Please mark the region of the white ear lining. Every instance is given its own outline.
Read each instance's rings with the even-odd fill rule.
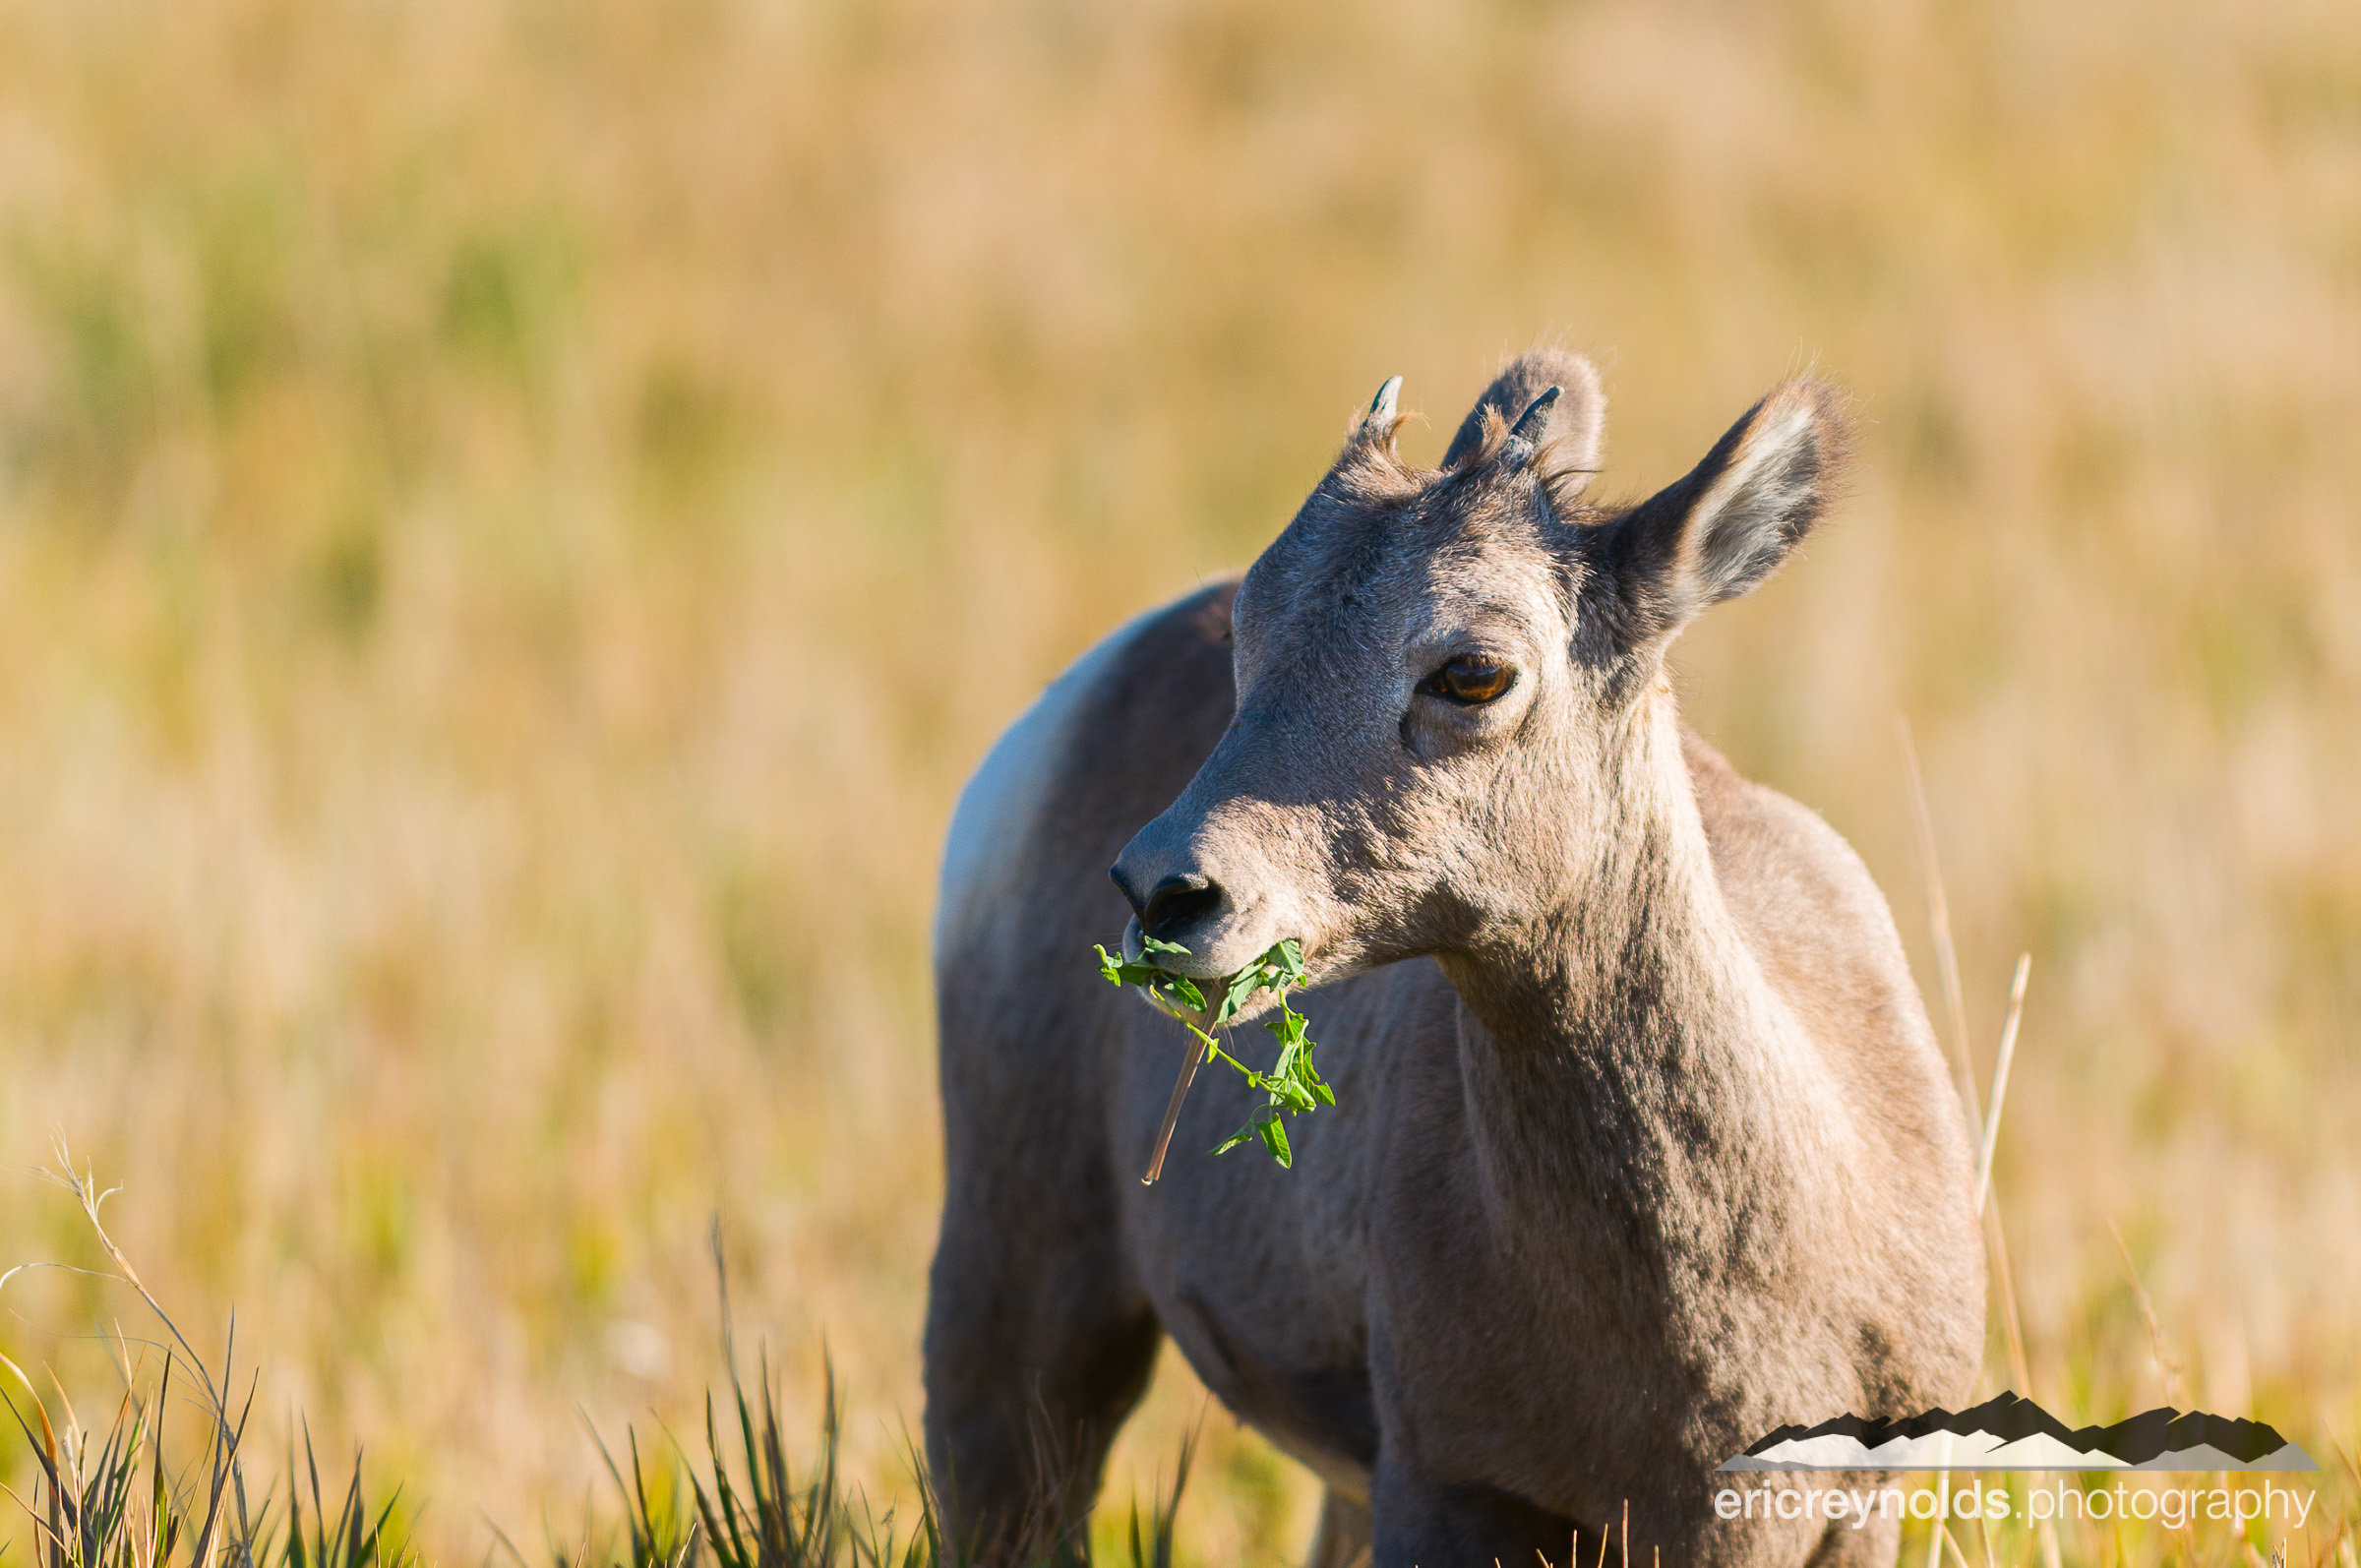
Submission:
[[[1765,469],[1785,466],[1785,461],[1813,429],[1814,412],[1809,405],[1798,403],[1785,410],[1757,430],[1749,433],[1737,456],[1700,499],[1692,513],[1692,537],[1702,531],[1697,524],[1709,526],[1747,490],[1766,478]],[[1779,496],[1764,499],[1786,500],[1787,489],[1773,482]]]
[[[1793,475],[1793,458],[1816,435],[1815,410],[1800,401],[1776,412],[1746,438],[1738,454],[1696,503],[1683,529],[1679,558],[1687,597],[1695,609],[1749,588],[1777,563],[1762,556],[1771,549],[1785,517],[1813,502],[1811,479]]]

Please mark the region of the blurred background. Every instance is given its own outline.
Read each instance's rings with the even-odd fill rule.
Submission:
[[[1851,500],[1778,581],[1695,627],[1678,656],[1688,713],[1745,770],[1821,810],[1868,860],[1943,1016],[1896,716],[1913,727],[1950,893],[1979,1075],[1989,1070],[2014,957],[2032,952],[2031,988],[1998,1166],[2032,1394],[2072,1420],[2109,1420],[2168,1397],[2274,1421],[2325,1459],[2361,1415],[2361,7],[2321,0],[1326,3],[848,0],[0,0],[0,1262],[96,1259],[70,1201],[25,1176],[61,1133],[110,1185],[117,1238],[202,1346],[236,1328],[269,1443],[302,1417],[327,1452],[361,1444],[452,1561],[577,1520],[599,1465],[583,1425],[692,1428],[721,1357],[706,1221],[725,1228],[742,1343],[768,1342],[800,1418],[817,1418],[823,1336],[848,1390],[847,1461],[889,1497],[919,1418],[917,1340],[940,1179],[926,942],[938,842],[965,773],[1050,676],[1120,619],[1247,562],[1287,519],[1381,379],[1407,376],[1405,452],[1429,462],[1501,355],[1547,337],[1597,354],[1610,394],[1607,494],[1667,482],[1777,379],[1809,366],[1852,390],[1864,424]],[[1307,1538],[1309,1484],[1205,1402],[1170,1356],[1109,1483],[1118,1505],[1205,1430],[1182,1538],[1208,1560],[1278,1560]],[[145,1331],[123,1292],[54,1271],[6,1285],[0,1353],[101,1389],[95,1324]],[[2157,1357],[2109,1224],[2146,1276],[2167,1352]]]

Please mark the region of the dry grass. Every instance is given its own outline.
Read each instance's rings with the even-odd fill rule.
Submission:
[[[214,1366],[190,1343],[110,1236],[101,1209],[110,1195],[60,1147],[57,1169],[36,1174],[73,1196],[107,1265],[89,1276],[131,1292],[145,1309],[142,1334],[114,1333],[119,1387],[104,1424],[85,1426],[64,1390],[52,1384],[56,1410],[13,1362],[0,1358],[0,1395],[34,1470],[27,1491],[6,1493],[27,1518],[34,1568],[428,1568],[407,1533],[393,1533],[401,1496],[373,1504],[357,1457],[342,1493],[324,1489],[308,1427],[299,1446],[289,1433],[284,1481],[257,1485],[250,1461],[251,1389],[241,1403],[228,1348]],[[779,1391],[765,1353],[755,1365],[753,1389],[736,1354],[719,1228],[712,1234],[727,1386],[705,1399],[702,1456],[675,1437],[644,1458],[635,1430],[619,1458],[593,1430],[590,1439],[616,1487],[603,1521],[587,1507],[579,1538],[548,1540],[540,1560],[557,1568],[959,1568],[967,1559],[945,1539],[936,1498],[911,1456],[917,1496],[907,1516],[878,1505],[842,1468],[841,1408],[831,1371],[824,1379],[817,1441],[791,1446],[780,1419]],[[1174,1507],[1184,1486],[1193,1443],[1183,1440],[1172,1483],[1143,1513],[1136,1499],[1114,1536],[1128,1552],[1096,1551],[1079,1536],[1041,1542],[1041,1568],[1090,1568],[1094,1560],[1142,1568],[1175,1568]],[[192,1407],[203,1437],[174,1446],[165,1433],[176,1403]],[[495,1526],[497,1549],[521,1568],[534,1562]],[[800,1448],[816,1451],[807,1472]]]
[[[1176,5],[370,0],[0,0],[0,1143],[31,1164],[56,1128],[128,1184],[124,1242],[209,1345],[235,1301],[272,1433],[300,1407],[330,1453],[357,1440],[430,1505],[419,1538],[446,1560],[575,1510],[599,1472],[574,1418],[689,1417],[717,1365],[699,1237],[715,1209],[736,1241],[741,1319],[790,1348],[788,1422],[816,1423],[823,1328],[848,1382],[847,1467],[897,1475],[938,1181],[924,947],[935,849],[962,774],[1047,675],[1124,614],[1252,556],[1317,473],[1351,409],[1402,371],[1429,458],[1495,355],[1549,330],[1606,354],[1617,486],[1665,481],[1780,373],[1813,361],[1863,397],[1862,473],[1838,527],[1777,584],[1697,630],[1682,655],[1692,716],[1747,769],[1821,808],[1868,858],[1933,982],[1893,715],[1916,731],[1983,1079],[2016,952],[2035,962],[1999,1161],[2029,1375],[2051,1405],[2095,1420],[2161,1398],[2140,1311],[2105,1230],[2119,1222],[2199,1400],[2350,1445],[2361,1392],[2361,1161],[2350,1140],[2361,997],[2361,11],[2327,0],[1944,4]],[[1291,1547],[1309,1527],[1302,1478],[1215,1416],[1181,1534],[1211,1560]],[[103,1377],[94,1350],[45,1338],[120,1309],[68,1275],[12,1282],[0,1352]],[[0,1185],[0,1257],[89,1257],[79,1230]],[[1120,1461],[1144,1488],[1199,1404],[1173,1372]]]

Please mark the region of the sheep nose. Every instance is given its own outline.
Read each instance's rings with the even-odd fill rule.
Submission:
[[[1137,890],[1120,863],[1110,868],[1109,875],[1131,909],[1134,916],[1143,920],[1147,902]]]

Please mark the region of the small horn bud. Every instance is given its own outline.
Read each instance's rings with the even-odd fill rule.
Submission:
[[[1537,453],[1548,427],[1552,407],[1561,394],[1562,388],[1551,386],[1533,399],[1515,422],[1502,449],[1503,459],[1518,465],[1530,462]]]
[[[1395,417],[1403,377],[1396,375],[1386,380],[1379,389],[1362,419],[1363,427],[1387,424]]]

